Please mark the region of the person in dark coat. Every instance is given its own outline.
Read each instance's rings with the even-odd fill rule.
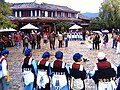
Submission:
[[[75,62],[71,64],[70,69],[70,74],[72,78],[71,77],[71,82],[74,82],[72,83],[73,87],[70,87],[74,90],[79,90],[77,89],[81,90],[85,90],[85,85],[84,80],[86,77],[86,72],[83,66],[82,64],[81,66],[81,63],[83,55],[79,53],[75,53],[73,56],[73,59]],[[79,83],[78,84],[78,82],[79,82]]]
[[[49,41],[51,50],[54,49],[55,49],[55,35],[53,31],[49,36],[48,39],[49,37]]]
[[[100,38],[100,36],[97,32],[94,39],[95,47],[96,48],[94,49],[99,50]]]
[[[107,48],[108,38],[108,34],[106,33],[105,32],[103,40],[104,48],[106,49]]]
[[[1,52],[5,49],[5,44],[2,39],[1,37],[0,39],[0,54],[1,56]]]
[[[64,35],[65,47],[68,47],[68,39],[67,34]]]
[[[40,43],[41,45],[41,37],[40,33],[41,32],[37,33],[37,49],[40,49],[41,47]]]

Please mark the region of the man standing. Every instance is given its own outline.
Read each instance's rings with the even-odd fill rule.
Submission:
[[[59,44],[59,48],[63,48],[62,47],[63,35],[61,34],[59,34],[58,37]]]
[[[55,49],[55,35],[53,31],[49,36],[48,39],[49,37],[49,41],[51,50],[54,49]]]
[[[94,40],[95,45],[95,49],[98,50],[99,50],[100,38],[100,37],[99,33],[96,33]]]
[[[41,42],[41,36],[39,31],[37,34],[37,49],[40,49],[41,48],[41,44],[40,46]]]
[[[17,34],[15,34],[14,38],[16,46],[16,48],[19,48],[20,43],[21,39],[21,37],[18,31]]]

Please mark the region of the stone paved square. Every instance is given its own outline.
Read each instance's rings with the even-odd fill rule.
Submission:
[[[46,44],[48,45],[43,45],[43,41],[40,43],[42,43],[41,47],[42,45],[41,49],[37,49],[33,50],[33,57],[36,61],[37,62],[42,59],[41,57],[43,53],[43,52],[48,51],[54,55],[52,57],[51,55],[50,61],[51,61],[55,60],[54,53],[59,50],[63,52],[64,54],[64,56],[63,60],[69,64],[73,62],[74,62],[72,58],[72,57],[74,53],[78,52],[84,55],[84,57],[89,58],[90,61],[86,62],[82,62],[83,66],[84,64],[85,70],[92,70],[94,66],[94,65],[97,61],[97,54],[100,51],[102,51],[106,53],[107,55],[107,60],[111,62],[117,66],[120,64],[119,61],[120,63],[120,54],[116,54],[114,49],[111,48],[112,44],[112,41],[111,34],[109,34],[109,39],[108,48],[106,49],[104,49],[103,44],[101,41],[100,48],[100,50],[99,51],[97,50],[89,50],[88,47],[88,43],[87,39],[86,41],[69,41],[69,44],[67,48],[63,47],[64,48],[58,48],[58,41],[56,38],[56,47],[55,45],[56,49],[54,50],[50,50],[49,45],[49,43]],[[10,53],[7,59],[8,61],[9,70],[11,79],[10,88],[10,90],[23,90],[23,84],[21,74],[22,76],[21,70],[22,72],[21,66],[24,56],[22,53],[22,50],[23,48],[21,44],[20,48],[17,49],[16,47],[8,48],[6,49],[10,50]],[[94,83],[92,79],[87,79],[85,80],[86,90],[94,90]],[[81,44],[79,43],[83,42],[86,44]],[[101,39],[102,40],[102,36]]]

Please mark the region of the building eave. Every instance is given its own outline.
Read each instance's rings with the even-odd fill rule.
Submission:
[[[19,22],[26,21],[34,21],[32,20],[42,22],[44,21],[45,22],[50,22],[54,21],[52,22],[61,21],[70,21],[81,22],[82,20],[75,18],[58,18],[44,17],[22,17],[18,18],[12,19],[12,21],[21,21]]]

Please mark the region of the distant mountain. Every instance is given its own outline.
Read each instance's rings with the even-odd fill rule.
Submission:
[[[81,13],[85,16],[91,18],[98,17],[99,15],[99,13],[93,13],[88,12],[84,13]]]

